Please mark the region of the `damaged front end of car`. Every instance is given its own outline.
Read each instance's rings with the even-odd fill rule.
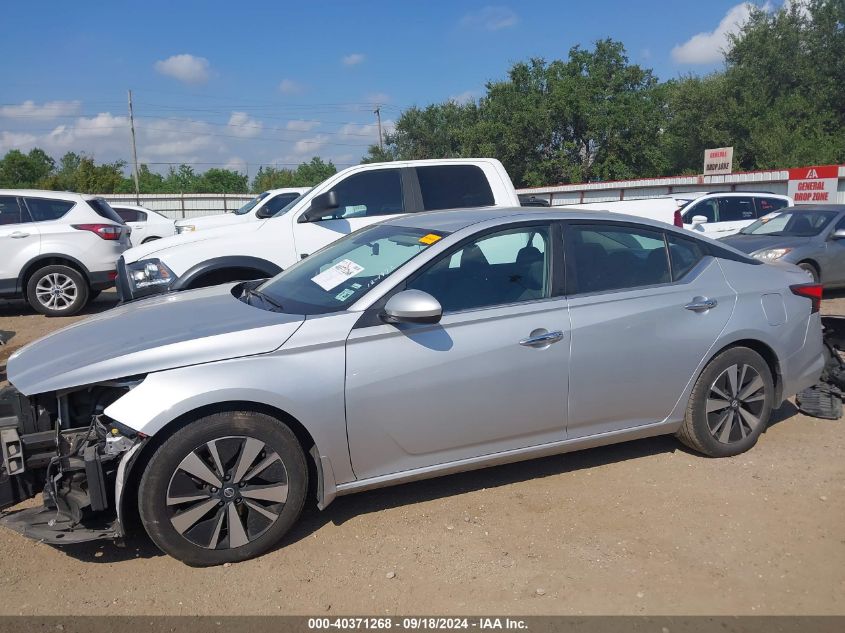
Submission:
[[[142,377],[100,383],[85,387],[45,393],[27,397],[12,386],[0,390],[0,512],[42,493],[43,505],[2,514],[0,524],[39,541],[55,544],[75,543],[99,539],[121,539],[124,535],[120,511],[122,494],[132,462],[147,437],[106,416],[105,409],[141,382]]]

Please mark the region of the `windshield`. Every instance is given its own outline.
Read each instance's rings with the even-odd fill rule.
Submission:
[[[740,234],[807,237],[818,235],[831,221],[836,215],[836,211],[789,211],[767,215],[741,230]]]
[[[314,189],[312,187],[292,200],[273,215],[272,217],[277,217],[283,215],[289,211],[293,206],[301,200],[303,196],[307,195]]]
[[[258,293],[266,295],[274,304],[281,305],[286,313],[319,314],[343,310],[353,303],[395,270],[440,240],[447,233],[381,224],[362,229],[311,255],[255,289]]]
[[[251,211],[254,207],[268,196],[270,192],[263,192],[252,199],[233,213],[239,215],[243,215]]]

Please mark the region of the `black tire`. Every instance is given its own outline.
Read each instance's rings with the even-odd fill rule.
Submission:
[[[71,267],[63,265],[49,265],[37,270],[29,279],[26,288],[26,297],[30,306],[37,311],[49,317],[64,316],[71,316],[82,310],[89,301],[90,291],[87,281],[81,273]]]
[[[102,290],[97,289],[99,290],[90,289],[89,292],[89,303],[93,301],[98,297],[99,297],[102,291]]]
[[[265,553],[280,541],[300,515],[308,487],[308,471],[304,453],[294,433],[280,421],[267,415],[253,412],[221,412],[200,419],[175,432],[153,454],[142,476],[139,489],[139,514],[145,529],[155,544],[165,553],[191,566],[209,566],[246,560]],[[215,476],[221,468],[231,479],[217,478],[223,484],[219,489],[182,469],[197,468],[195,458],[200,460]],[[263,444],[263,452],[253,455],[246,442]],[[273,463],[254,476],[250,474],[268,460]],[[257,496],[269,491],[280,496],[273,499],[263,499]],[[241,469],[239,462],[244,453],[249,463]],[[173,503],[173,497],[192,500],[184,503]],[[215,459],[209,448],[213,443],[219,459]],[[286,486],[286,497],[280,501],[282,486]],[[238,484],[238,471],[244,485]],[[238,520],[239,529],[231,521]],[[209,473],[201,471],[208,480]],[[273,520],[266,513],[277,516]]]
[[[757,352],[745,347],[735,347],[724,351],[711,360],[699,377],[693,389],[682,426],[675,435],[687,446],[710,457],[727,457],[742,453],[752,448],[768,423],[774,402],[774,385],[770,369],[765,361]],[[734,382],[739,384],[736,388],[731,387]]]
[[[798,267],[808,272],[812,275],[814,283],[818,283],[820,279],[820,274],[816,267],[812,264],[808,262],[802,262],[798,264]]]

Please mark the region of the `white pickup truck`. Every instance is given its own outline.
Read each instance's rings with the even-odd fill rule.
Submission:
[[[303,188],[284,188],[265,191],[257,195],[232,213],[224,213],[177,220],[175,225],[177,234],[227,226],[244,222],[270,218],[309,190],[308,186]]]
[[[117,285],[121,298],[126,301],[157,293],[209,286],[232,281],[270,277],[330,243],[364,226],[394,216],[423,211],[473,207],[519,207],[520,203],[506,170],[497,159],[475,158],[373,163],[354,166],[341,171],[319,184],[288,207],[269,219],[187,233],[159,240],[128,250],[118,261]]]

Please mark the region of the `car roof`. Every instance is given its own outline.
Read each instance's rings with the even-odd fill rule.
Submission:
[[[625,222],[630,222],[660,229],[673,228],[666,223],[637,216],[599,210],[593,211],[579,211],[571,208],[563,209],[532,207],[487,207],[483,208],[459,209],[423,212],[405,215],[385,222],[386,224],[446,232],[454,232],[478,223],[496,219],[509,220],[595,220]]]
[[[58,191],[31,189],[0,189],[0,195],[24,196],[44,198],[50,198],[63,200],[76,201],[81,199],[86,201],[96,199],[100,196],[64,191]]]
[[[824,211],[845,212],[845,204],[810,204],[808,205],[795,205],[778,209],[777,212],[783,212],[787,211],[792,212],[809,212]]]

